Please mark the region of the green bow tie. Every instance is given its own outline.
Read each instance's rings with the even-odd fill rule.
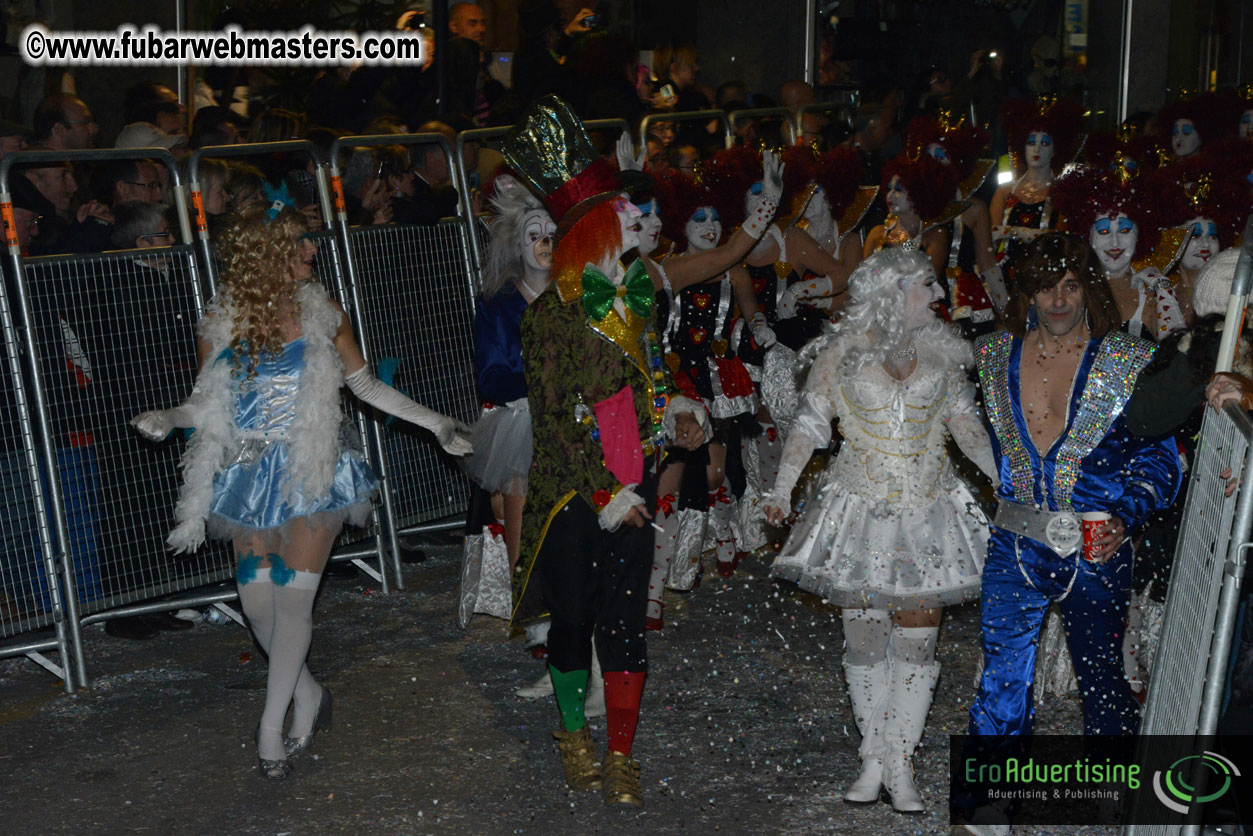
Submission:
[[[597,268],[589,264],[582,274],[582,299],[585,310],[596,322],[604,319],[611,309],[615,298],[623,298],[625,305],[641,317],[647,317],[651,311],[654,295],[654,288],[641,259],[634,262],[627,271],[621,286],[615,285]]]

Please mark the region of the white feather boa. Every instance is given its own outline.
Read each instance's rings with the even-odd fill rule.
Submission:
[[[200,324],[200,338],[210,345],[209,361],[199,375],[188,403],[195,408],[196,428],[182,459],[183,486],[175,513],[176,524],[166,541],[176,552],[195,551],[205,541],[205,523],[213,497],[214,480],[238,450],[239,434],[235,419],[237,389],[232,379],[233,364],[229,360],[229,350],[234,336],[234,310],[229,298],[215,297]],[[319,497],[330,488],[339,454],[338,441],[341,416],[338,393],[345,369],[334,342],[342,316],[320,284],[313,282],[304,284],[296,293],[301,313],[301,331],[305,339],[304,362],[292,425],[287,438],[290,466],[282,487],[284,496]]]

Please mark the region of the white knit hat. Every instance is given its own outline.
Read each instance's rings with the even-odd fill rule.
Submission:
[[[1239,256],[1241,249],[1233,247],[1223,250],[1208,260],[1199,273],[1193,293],[1193,306],[1197,317],[1202,318],[1211,314],[1225,314]]]

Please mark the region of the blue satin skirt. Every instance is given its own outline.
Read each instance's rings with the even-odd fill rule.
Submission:
[[[1033,688],[1038,638],[1050,604],[1059,598],[1068,642],[1082,696],[1085,734],[1108,735],[1136,734],[1139,724],[1139,707],[1125,675],[1122,647],[1132,581],[1132,552],[1129,542],[1103,566],[1078,559],[1077,575],[1075,557],[1063,558],[1036,541],[993,528],[983,573],[981,615],[984,667],[977,695],[970,709],[970,735],[1026,735],[1032,732],[1034,715]],[[1074,581],[1069,594],[1065,594],[1072,577]]]
[[[377,478],[358,451],[345,450],[336,462],[334,478],[328,490],[321,496],[310,498],[298,492],[289,498],[284,496],[282,486],[289,457],[288,446],[280,441],[264,445],[263,451],[254,458],[244,457],[233,462],[215,477],[211,514],[239,527],[258,530],[279,528],[295,519],[317,514],[342,512],[368,502],[379,486]]]

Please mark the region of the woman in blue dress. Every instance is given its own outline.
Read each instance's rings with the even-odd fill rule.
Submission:
[[[313,679],[304,663],[312,636],[312,604],[333,543],[345,519],[359,525],[367,519],[378,483],[359,450],[351,425],[344,427],[338,390],[345,384],[365,403],[431,430],[448,453],[464,456],[471,448],[458,421],[422,407],[376,379],[366,367],[345,312],[314,278],[315,243],[308,237],[304,217],[278,199],[271,205],[246,208],[228,222],[216,247],[223,266],[219,293],[209,306],[199,330],[200,373],[190,398],[180,407],[140,414],[131,422],[146,438],[162,439],[177,427],[195,427],[182,463],[184,481],[168,543],[177,551],[194,551],[207,535],[233,539],[239,600],[260,646],[269,658],[266,699],[257,732],[259,774],[268,779],[284,779],[290,772],[289,758],[307,750],[317,730],[331,727],[331,692]],[[290,732],[284,737],[283,724],[289,705],[293,706]]]

